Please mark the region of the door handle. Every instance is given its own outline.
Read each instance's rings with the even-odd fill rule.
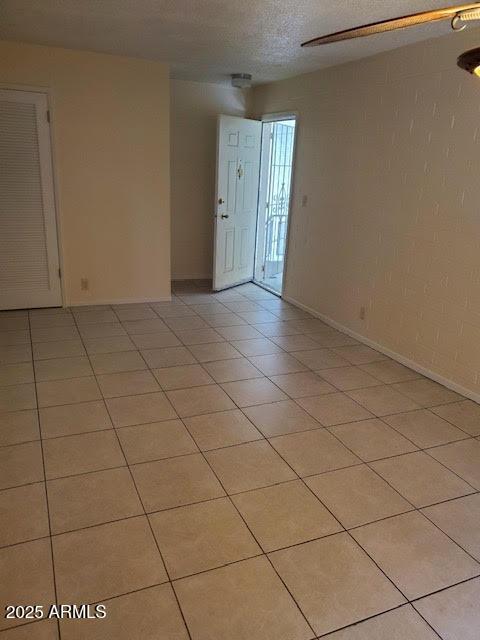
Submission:
[[[228,219],[229,217],[229,215],[227,214],[222,214],[221,217],[221,219]]]

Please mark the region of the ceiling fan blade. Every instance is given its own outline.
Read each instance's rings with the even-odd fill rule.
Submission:
[[[301,47],[308,47],[331,43],[387,32],[412,26],[447,19],[451,19],[461,12],[480,8],[480,2],[466,4],[440,9],[422,12],[382,21],[376,22],[318,37],[302,43]]]

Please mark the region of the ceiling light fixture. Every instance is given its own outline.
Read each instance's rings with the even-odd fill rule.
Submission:
[[[231,75],[231,83],[233,87],[243,89],[251,87],[252,79],[252,75],[247,73],[235,73]]]
[[[465,52],[458,57],[457,63],[459,67],[476,76],[480,78],[480,48],[476,48]]]

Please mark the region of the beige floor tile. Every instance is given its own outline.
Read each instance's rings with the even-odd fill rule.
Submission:
[[[25,363],[0,364],[0,387],[34,382],[33,369],[32,365],[29,361]]]
[[[160,390],[159,385],[150,371],[133,371],[129,372],[124,372],[107,374],[96,376],[102,393],[105,398],[113,398],[118,397],[152,393]]]
[[[101,399],[101,394],[95,379],[92,375],[91,377],[72,378],[65,380],[60,380],[41,382],[37,383],[37,391],[39,407],[43,407],[63,405],[85,402]]]
[[[270,338],[272,341],[287,352],[292,352],[306,350],[318,349],[318,344],[309,336],[301,334],[297,334],[295,335],[279,336]]]
[[[242,354],[247,357],[283,353],[283,350],[267,338],[257,338],[253,339],[232,341],[233,346]]]
[[[318,319],[310,317],[311,318],[293,320],[289,321],[288,324],[302,332],[307,334],[316,333],[320,331],[330,330],[331,328],[322,321]]]
[[[162,391],[157,393],[120,397],[106,400],[109,413],[116,427],[130,426],[138,424],[149,423],[168,419],[172,419],[177,417],[176,413],[166,396]]]
[[[330,472],[306,478],[305,481],[312,490],[342,524],[347,529],[395,515],[412,509],[411,505],[371,469],[365,465],[360,465]]]
[[[261,550],[229,499],[220,497],[219,499],[160,512],[149,517],[170,577],[174,579],[215,568],[260,554]]]
[[[336,367],[340,367],[348,365],[348,361],[338,355],[333,351],[327,348],[322,348],[313,350],[295,352],[295,357],[312,370],[319,370],[328,369]]]
[[[358,341],[343,333],[338,331],[324,332],[322,331],[309,334],[312,339],[316,342],[318,346],[331,348],[344,346],[351,345],[357,345]]]
[[[22,316],[14,315],[9,314],[0,316],[0,332],[22,329],[28,329],[29,325],[27,315]]]
[[[381,416],[413,410],[421,408],[417,404],[388,385],[383,385],[379,386],[349,391],[348,395],[375,415]]]
[[[298,335],[302,333],[299,329],[291,326],[288,322],[278,320],[275,322],[259,324],[255,325],[254,328],[259,331],[262,335],[270,338],[291,335]]]
[[[477,640],[480,627],[480,578],[454,586],[439,593],[426,597],[415,603],[415,607],[444,640]]]
[[[340,440],[359,457],[366,462],[416,451],[417,447],[412,443],[382,421],[378,419],[373,419],[341,425],[328,428],[330,432]]]
[[[192,345],[204,344],[208,343],[223,342],[224,338],[212,328],[208,328],[204,329],[184,330],[177,330],[176,334],[182,343],[187,346]]]
[[[227,342],[220,342],[216,343],[191,345],[190,350],[196,359],[200,362],[209,362],[222,360],[226,360],[234,358],[240,358],[241,354],[230,344]]]
[[[91,308],[73,309],[73,313],[79,325],[102,323],[109,323],[116,322],[117,318],[113,311],[106,305],[101,306],[93,304]]]
[[[52,342],[75,339],[79,337],[79,333],[77,329],[74,325],[69,325],[65,326],[32,327],[31,331],[32,343],[48,342]]]
[[[215,384],[205,386],[201,386],[188,389],[180,389],[167,392],[167,397],[178,413],[180,417],[186,417],[219,411],[223,411],[235,408],[234,404],[222,388]],[[239,383],[229,383],[233,385]]]
[[[273,314],[265,310],[260,310],[262,311],[239,312],[238,316],[239,315],[250,324],[261,323],[267,323],[276,321],[278,318]]]
[[[266,558],[262,557],[247,560],[228,566],[177,581],[174,586],[192,636],[196,640],[227,639],[232,640],[308,640],[314,637],[299,610]]]
[[[227,493],[231,494],[270,485],[289,480],[295,479],[295,474],[270,446],[267,442],[252,442],[209,452],[205,454],[212,467],[219,478]]]
[[[130,640],[189,640],[175,597],[169,584],[163,584],[108,600],[104,602],[108,612],[107,617],[103,619],[92,619],[86,622],[81,620],[61,620],[62,640]]]
[[[332,536],[269,554],[272,562],[317,634],[324,634],[387,610],[404,602],[404,598],[353,540],[344,532]]]
[[[178,346],[176,347],[172,347],[153,349],[142,350],[141,354],[151,368],[159,368],[191,364],[195,364],[196,360],[186,347]]]
[[[122,466],[126,464],[115,434],[112,430],[102,431],[50,439],[44,441],[43,446],[46,477],[50,479]]]
[[[285,353],[283,354],[275,354],[260,356],[255,356],[250,358],[251,362],[263,373],[268,376],[293,373],[307,371],[306,367],[292,356]]]
[[[267,552],[293,545],[341,531],[342,527],[329,512],[304,485],[301,481],[294,481],[255,490],[233,496],[233,501],[264,550]]]
[[[50,438],[60,436],[71,435],[111,428],[111,422],[104,403],[101,399],[97,401],[85,402],[77,404],[54,406],[56,407],[41,408],[39,412],[41,429],[43,438]]]
[[[153,372],[160,385],[163,390],[168,390],[183,389],[213,384],[214,380],[204,368],[198,364],[192,364],[190,365],[172,366],[164,368],[156,369]]]
[[[350,366],[346,367],[340,367],[329,369],[320,370],[319,375],[340,390],[345,391],[362,388],[376,386],[379,384],[378,380],[357,366]]]
[[[214,449],[257,440],[262,438],[261,434],[241,411],[237,410],[231,410],[229,411],[219,412],[186,418],[183,420],[201,450],[206,451]]]
[[[2,364],[26,362],[32,360],[32,349],[30,344],[22,344],[18,345],[0,345],[0,363]]]
[[[169,330],[165,322],[157,317],[154,319],[150,319],[127,321],[121,323],[129,335],[133,335],[138,336],[138,335],[155,333],[168,332]],[[182,320],[180,317],[178,321]]]
[[[253,327],[248,325],[244,325],[240,324],[240,325],[218,327],[216,330],[226,340],[232,341],[235,340],[245,340],[259,338],[263,337],[261,333]],[[242,322],[246,322],[241,319],[240,320]]]
[[[238,381],[221,384],[222,387],[239,407],[245,407],[288,399],[287,396],[269,380],[265,378],[258,378],[258,379]]]
[[[133,305],[127,305],[123,308],[115,308],[114,310],[120,321],[125,322],[140,320],[157,319],[159,318],[152,309],[145,305],[141,306]]]
[[[375,462],[371,465],[383,478],[416,507],[421,507],[462,496],[472,492],[472,488],[452,472],[423,452],[413,453]]]
[[[165,323],[172,329],[176,331],[186,331],[207,328],[208,326],[204,319],[196,315],[195,316],[191,316],[171,318],[166,318]]]
[[[2,640],[59,640],[57,625],[58,624],[56,620],[50,619],[52,620],[45,620],[12,628],[3,632],[2,635]]]
[[[59,358],[48,360],[39,360],[35,362],[35,374],[37,382],[60,380],[85,376],[92,376],[93,372],[88,359],[85,355],[67,358]]]
[[[0,413],[5,412],[18,411],[32,409],[36,408],[37,404],[34,384],[20,384],[4,387],[0,387]]]
[[[429,410],[419,410],[383,417],[383,420],[412,441],[420,448],[426,448],[458,440],[467,437],[467,435]]]
[[[52,537],[57,591],[60,602],[94,602],[131,591],[166,582],[167,576],[146,517],[141,516]]]
[[[297,400],[301,406],[324,426],[331,426],[344,423],[363,420],[373,417],[372,414],[343,393],[338,393],[317,397],[310,397]]]
[[[423,513],[431,520],[445,533],[470,554],[480,561],[480,530],[479,526],[480,520],[480,494],[477,493],[423,509]]]
[[[69,340],[56,342],[38,343],[33,345],[33,358],[36,360],[83,356],[86,352],[81,340],[77,339],[73,340]]]
[[[147,366],[140,354],[136,351],[125,351],[127,352],[121,352],[90,355],[90,359],[94,372],[99,375],[121,372],[143,370],[147,368]]]
[[[359,459],[345,447],[334,437],[324,429],[315,430],[274,437],[270,441],[273,446],[287,462],[291,465],[298,475],[303,476],[311,475],[361,463]]]
[[[117,432],[123,450],[129,464],[144,462],[197,452],[198,449],[181,420],[168,420],[154,423],[121,428]]]
[[[219,302],[213,302],[209,303],[194,304],[190,307],[194,312],[203,317],[209,316],[217,314],[228,313],[229,309]]]
[[[208,325],[214,328],[218,331],[219,329],[224,328],[239,326],[248,326],[246,321],[239,316],[230,312],[225,313],[217,314],[206,316],[204,318]],[[253,334],[249,337],[255,337]]]
[[[172,331],[165,331],[158,333],[151,333],[139,335],[132,335],[131,337],[137,348],[146,350],[164,348],[169,348],[179,346],[182,344]]]
[[[84,340],[86,349],[89,354],[96,354],[122,352],[136,349],[135,345],[128,336],[116,336],[112,337],[90,338]]]
[[[414,610],[410,605],[406,605],[375,617],[327,636],[327,640],[438,640],[438,636],[418,614]]]
[[[429,454],[444,465],[460,476],[467,482],[475,488],[480,490],[480,441],[471,439],[446,445],[429,450]]]
[[[361,369],[370,374],[382,382],[388,384],[396,383],[408,380],[417,379],[423,376],[393,360],[384,360],[361,365],[360,366]]]
[[[0,346],[30,344],[30,334],[28,330],[14,330],[10,331],[0,331]]]
[[[220,360],[213,362],[208,362],[203,365],[205,368],[217,383],[221,383],[263,377],[263,374],[249,362],[246,358],[241,357],[239,358]]]
[[[131,467],[132,473],[143,503],[147,512],[151,512],[213,499],[226,495],[223,489],[201,454],[194,454],[185,456],[135,465]]]
[[[397,383],[392,387],[410,398],[415,402],[422,407],[427,407],[463,400],[462,396],[431,380],[422,378],[422,379]]]
[[[271,376],[271,380],[275,384],[292,398],[299,398],[318,395],[328,394],[337,391],[334,387],[313,372],[307,371],[305,372],[293,373]]]
[[[42,539],[5,548],[0,550],[0,574],[2,578],[0,582],[0,605],[2,612],[2,617],[0,621],[0,629],[16,626],[25,621],[19,619],[4,619],[5,606],[9,604],[20,605],[42,605],[46,611],[55,600],[50,540]]]
[[[380,567],[409,599],[417,598],[479,574],[480,566],[419,512],[410,512],[355,529],[351,532],[353,536]]]
[[[38,483],[5,490],[0,492],[0,547],[43,537],[49,535],[49,527],[46,498],[44,483]]]
[[[43,481],[44,477],[41,446],[39,442],[29,442],[27,443],[14,445],[0,448],[0,489],[3,489],[40,481]]]
[[[387,360],[386,356],[365,345],[358,344],[360,345],[337,347],[333,350],[339,355],[347,360],[352,364],[357,365],[366,364],[377,361]]]
[[[0,446],[17,444],[34,440],[38,440],[40,436],[38,424],[38,415],[36,410],[19,411],[4,413],[0,413]]]
[[[320,424],[293,401],[291,400],[281,401],[244,408],[244,412],[247,416],[266,437],[271,437],[295,432],[321,428]]]
[[[464,400],[462,401],[432,408],[433,412],[467,433],[473,436],[480,435],[480,405],[470,400]]]
[[[143,510],[128,468],[118,468],[48,481],[47,485],[52,533],[57,534],[142,514]]]
[[[119,322],[114,323],[108,323],[90,324],[82,325],[80,328],[80,333],[83,338],[87,339],[120,336],[126,336],[127,334],[125,330]]]

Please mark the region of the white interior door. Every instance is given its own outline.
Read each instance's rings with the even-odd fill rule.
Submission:
[[[52,170],[52,164],[46,94],[9,90],[0,90],[0,309],[58,306],[62,304]]]
[[[216,201],[213,288],[219,290],[253,279],[258,191],[261,136],[261,123],[258,121],[223,115],[218,119],[217,152]]]

